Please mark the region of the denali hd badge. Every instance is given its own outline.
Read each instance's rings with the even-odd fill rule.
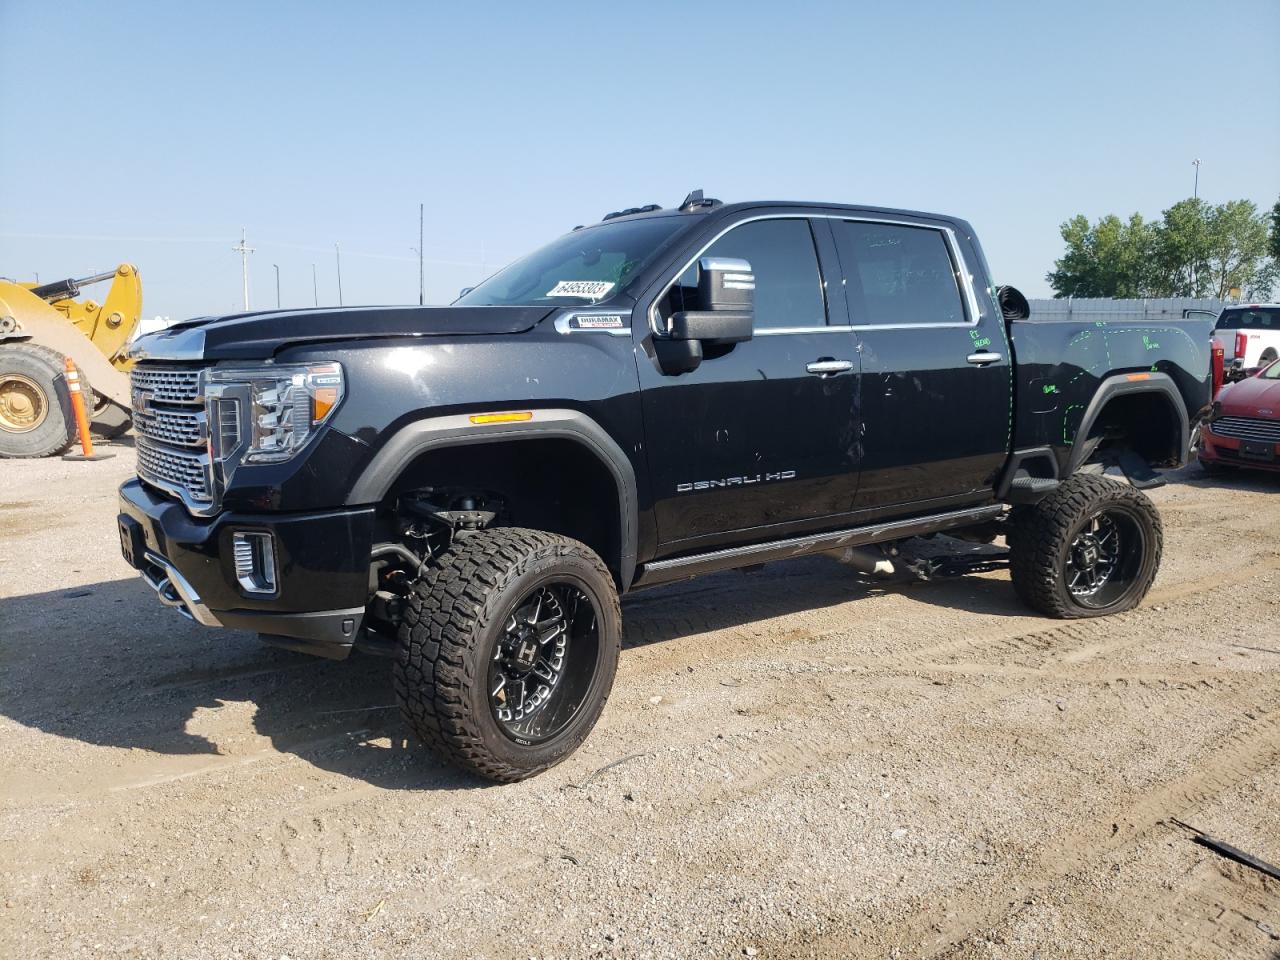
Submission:
[[[697,481],[677,484],[676,493],[694,492],[720,488],[737,487],[752,485],[757,483],[790,480],[796,477],[796,470],[761,473],[753,475],[736,476],[713,480]]]

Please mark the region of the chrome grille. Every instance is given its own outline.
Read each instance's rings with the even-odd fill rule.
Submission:
[[[208,443],[209,437],[201,384],[201,370],[193,368],[156,366],[141,362],[131,370],[134,427],[137,435],[137,471],[140,478],[155,487],[178,496],[191,508],[198,511],[211,506],[215,500]]]
[[[145,437],[139,437],[136,442],[137,458],[137,470],[140,477],[154,485],[199,503],[212,503],[212,496],[209,484],[209,456],[170,449],[154,443]]]
[[[1222,417],[1210,423],[1211,433],[1221,436],[1244,440],[1280,443],[1280,419],[1271,420],[1258,418],[1236,417]]]
[[[162,443],[188,447],[201,447],[206,443],[205,416],[203,411],[181,411],[161,410],[154,408],[134,411],[134,427],[138,434]]]
[[[191,405],[200,405],[200,370],[187,368],[169,368],[138,365],[131,372],[131,385],[136,398],[139,393],[148,394],[151,403]]]

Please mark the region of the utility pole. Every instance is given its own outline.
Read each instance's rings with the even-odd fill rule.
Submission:
[[[419,277],[420,281],[419,304],[424,306],[425,300],[424,263],[424,256],[423,252],[424,246],[424,204],[420,202],[420,223],[418,253],[419,255]]]
[[[318,307],[318,286],[316,272],[316,267],[315,263],[312,263],[313,283],[313,291],[314,305]]]
[[[1194,177],[1193,199],[1198,199],[1198,175],[1202,160],[1198,158],[1192,161],[1193,167],[1195,168]]]
[[[277,309],[281,308],[280,283],[280,273],[278,264],[272,264],[275,271],[277,302]]]
[[[242,236],[240,242],[232,247],[233,252],[240,252],[242,262],[243,303],[246,313],[250,308],[249,285],[247,259],[248,254],[254,252],[254,248],[247,245],[245,235],[245,230],[242,226]]]
[[[339,244],[335,241],[335,254],[337,269],[337,278],[339,301],[339,305],[343,306],[343,299],[341,273],[340,254],[340,249]]]
[[[1197,296],[1197,282],[1195,256],[1195,252],[1193,249],[1189,269],[1191,285],[1191,292],[1192,296]],[[1194,169],[1193,200],[1196,201],[1197,211],[1198,216],[1198,175],[1202,160],[1197,158],[1192,161]]]

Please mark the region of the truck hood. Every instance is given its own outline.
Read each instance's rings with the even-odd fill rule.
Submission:
[[[1262,416],[1280,418],[1280,381],[1258,376],[1253,376],[1226,386],[1219,395],[1219,401],[1223,414],[1235,416],[1257,417],[1263,409],[1272,411]]]
[[[334,340],[444,336],[487,336],[516,334],[528,331],[552,312],[555,308],[516,306],[464,306],[412,307],[363,307],[259,312],[191,319],[137,339],[129,351],[135,359],[187,360],[264,359],[286,346]]]

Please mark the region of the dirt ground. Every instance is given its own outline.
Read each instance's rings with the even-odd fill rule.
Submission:
[[[1152,493],[1166,521],[1165,564],[1142,608],[1108,620],[1064,624],[1027,615],[1001,572],[905,586],[872,584],[825,558],[804,559],[637,594],[624,601],[625,643],[619,678],[602,722],[579,753],[551,772],[519,786],[484,786],[438,764],[411,740],[393,705],[388,662],[360,655],[339,664],[266,648],[249,634],[201,629],[162,607],[118,555],[113,490],[132,470],[132,449],[116,445],[117,458],[98,463],[0,462],[0,954],[6,958],[106,956],[183,958],[520,957],[1280,957],[1280,884],[1197,845],[1174,817],[1280,865],[1280,477],[1209,478],[1192,466]]]

